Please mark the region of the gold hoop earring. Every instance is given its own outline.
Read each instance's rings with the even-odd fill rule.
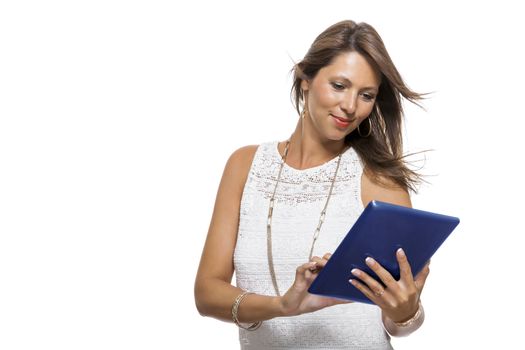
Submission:
[[[369,137],[372,131],[372,127],[371,122],[369,117],[366,119],[368,120],[369,128],[368,133],[366,135],[362,135],[362,134],[359,127],[361,126],[359,125],[357,126],[357,130],[359,135],[360,136],[364,138]]]

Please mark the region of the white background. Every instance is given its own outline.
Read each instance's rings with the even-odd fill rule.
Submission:
[[[3,1],[0,6],[0,349],[175,349],[190,343],[192,348],[238,348],[236,326],[197,315],[193,298],[193,283],[225,160],[238,146],[288,138],[297,120],[289,99],[291,59],[300,60],[317,34],[342,18],[368,22],[379,31],[396,65],[411,88],[421,92],[435,91],[423,110],[407,105],[406,152],[435,149],[428,153],[424,173],[434,175],[412,200],[415,207],[461,217],[462,223],[435,256],[423,298],[428,315],[424,326],[409,338],[392,340],[397,349],[488,348],[522,347],[523,287],[523,181],[518,167],[523,159],[523,32],[521,11],[510,1],[464,3],[376,1],[287,1],[276,5],[266,2],[194,1],[182,4],[169,1]]]

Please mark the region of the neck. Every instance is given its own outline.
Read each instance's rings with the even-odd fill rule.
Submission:
[[[340,140],[324,140],[320,138],[318,134],[309,123],[309,119],[307,115],[304,119],[300,118],[295,130],[290,139],[289,150],[286,163],[295,168],[300,169],[305,169],[321,165],[336,157],[344,151],[345,147],[344,139]]]

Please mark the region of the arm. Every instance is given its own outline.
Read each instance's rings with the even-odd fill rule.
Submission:
[[[398,251],[397,256],[402,274],[400,281],[393,280],[389,273],[378,264],[371,265],[366,263],[382,278],[390,292],[377,296],[371,291],[375,288],[383,288],[371,280],[368,286],[356,283],[356,287],[366,294],[371,299],[382,309],[382,319],[385,330],[392,336],[406,336],[417,330],[424,322],[425,314],[420,300],[420,296],[429,272],[428,265],[414,278],[411,272],[407,257]],[[372,199],[408,207],[412,207],[410,197],[407,191],[401,188],[386,178],[369,176],[365,170],[362,177],[361,185],[362,189],[362,200],[365,207]],[[413,319],[405,325],[401,326],[398,324]]]
[[[233,254],[236,242],[239,219],[240,201],[251,163],[257,148],[256,146],[248,146],[239,149],[232,154],[226,164],[219,187],[208,233],[196,278],[194,291],[196,306],[201,315],[214,317],[226,321],[232,321],[231,310],[233,302],[242,291],[238,288],[231,285],[231,281],[234,269],[233,264]],[[251,322],[273,318],[280,314],[278,301],[276,297],[263,296],[250,294],[243,301],[239,310],[238,319],[243,322]]]

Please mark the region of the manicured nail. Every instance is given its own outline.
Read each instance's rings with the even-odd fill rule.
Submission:
[[[349,282],[353,285],[357,284],[356,283],[355,280],[351,279],[349,279]]]
[[[356,276],[359,276],[360,275],[360,271],[354,268],[354,269],[351,270],[351,273]]]
[[[373,266],[375,262],[373,258],[369,257],[368,256],[365,260],[368,265]]]
[[[399,248],[398,251],[397,251],[400,256],[403,257],[405,256],[404,250],[401,248]]]

